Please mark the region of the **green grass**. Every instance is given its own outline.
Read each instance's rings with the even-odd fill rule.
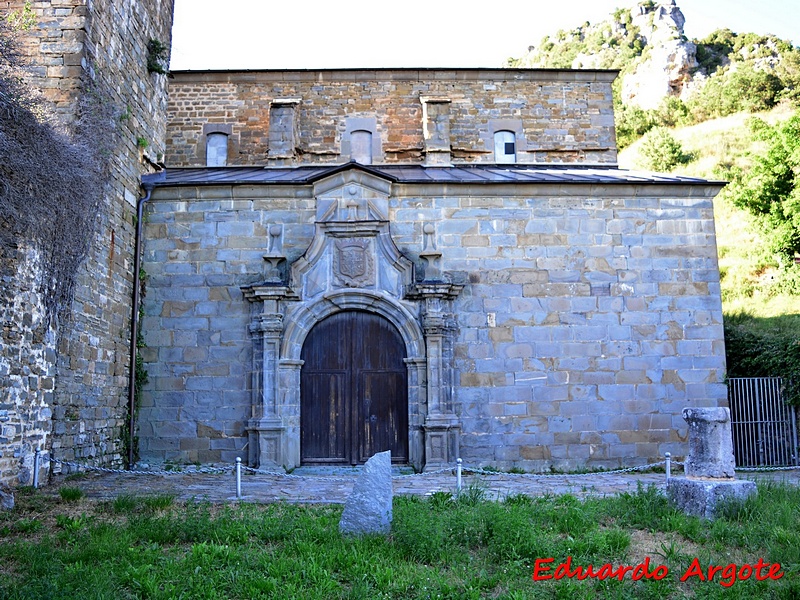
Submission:
[[[581,501],[570,495],[538,498],[516,495],[501,503],[485,501],[478,486],[456,496],[440,492],[427,499],[404,497],[395,499],[392,532],[388,537],[343,538],[338,532],[340,506],[180,504],[162,497],[125,496],[109,502],[82,501],[80,515],[63,513],[67,506],[58,499],[36,494],[20,496],[17,508],[0,516],[0,599],[190,598],[197,599],[304,598],[317,599],[436,598],[633,598],[791,598],[799,595],[798,570],[800,563],[800,489],[771,484],[761,487],[757,499],[726,507],[725,516],[710,525],[674,511],[660,493],[648,488],[616,497]],[[553,566],[571,557],[572,565],[634,565],[649,557],[651,566],[666,565],[670,572],[662,581],[575,580],[531,581],[535,560],[553,557]],[[779,581],[743,581],[727,589],[716,582],[691,580],[680,584],[679,577],[697,556],[703,565],[765,561],[781,563],[785,576]]]
[[[85,494],[80,488],[76,487],[66,486],[62,486],[59,490],[59,494],[62,500],[66,502],[76,502],[83,498]]]

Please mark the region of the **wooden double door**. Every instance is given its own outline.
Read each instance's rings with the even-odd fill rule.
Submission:
[[[408,410],[407,369],[405,363],[405,346],[399,332],[388,320],[375,314],[359,311],[344,311],[326,318],[314,326],[306,338],[301,355],[304,362],[301,371],[301,463],[306,464],[361,464],[377,452],[390,450],[395,463],[408,463]]]

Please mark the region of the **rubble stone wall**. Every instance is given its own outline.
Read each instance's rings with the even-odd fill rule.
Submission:
[[[56,354],[50,346],[41,350],[29,345],[23,333],[18,351],[3,353],[10,373],[31,370],[41,380],[29,384],[36,392],[22,412],[40,410],[37,418],[45,432],[44,421],[51,420],[47,449],[61,459],[87,459],[98,464],[122,464],[126,422],[135,217],[141,175],[152,170],[165,151],[167,75],[147,72],[148,44],[152,39],[170,47],[173,0],[51,0],[30,2],[37,24],[19,35],[27,58],[27,81],[40,91],[60,122],[68,129],[75,121],[85,94],[110,115],[108,127],[113,146],[97,230],[88,256],[79,271],[74,301],[68,319],[60,323],[60,340]],[[40,311],[31,276],[30,262],[10,258],[2,267],[17,289],[31,291],[3,299],[4,323],[26,322]],[[18,466],[2,463],[2,479],[13,482],[30,456],[17,456]],[[0,1],[0,11],[22,11],[26,3],[20,0]],[[5,457],[12,438],[3,435],[0,447]],[[11,404],[10,393],[4,388],[0,404]]]

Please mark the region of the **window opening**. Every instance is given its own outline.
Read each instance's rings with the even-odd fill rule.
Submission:
[[[514,131],[496,131],[494,135],[495,143],[495,162],[506,164],[516,162],[516,141]]]
[[[372,164],[372,133],[364,130],[357,130],[350,133],[351,160],[362,164]]]
[[[206,162],[207,166],[212,167],[227,166],[228,139],[228,135],[224,133],[215,132],[213,133],[208,133],[206,139]]]

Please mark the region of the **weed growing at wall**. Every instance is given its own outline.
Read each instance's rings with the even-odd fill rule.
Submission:
[[[169,49],[167,45],[156,39],[149,39],[147,47],[148,54],[147,61],[147,68],[149,73],[167,74],[167,65],[169,57]]]

